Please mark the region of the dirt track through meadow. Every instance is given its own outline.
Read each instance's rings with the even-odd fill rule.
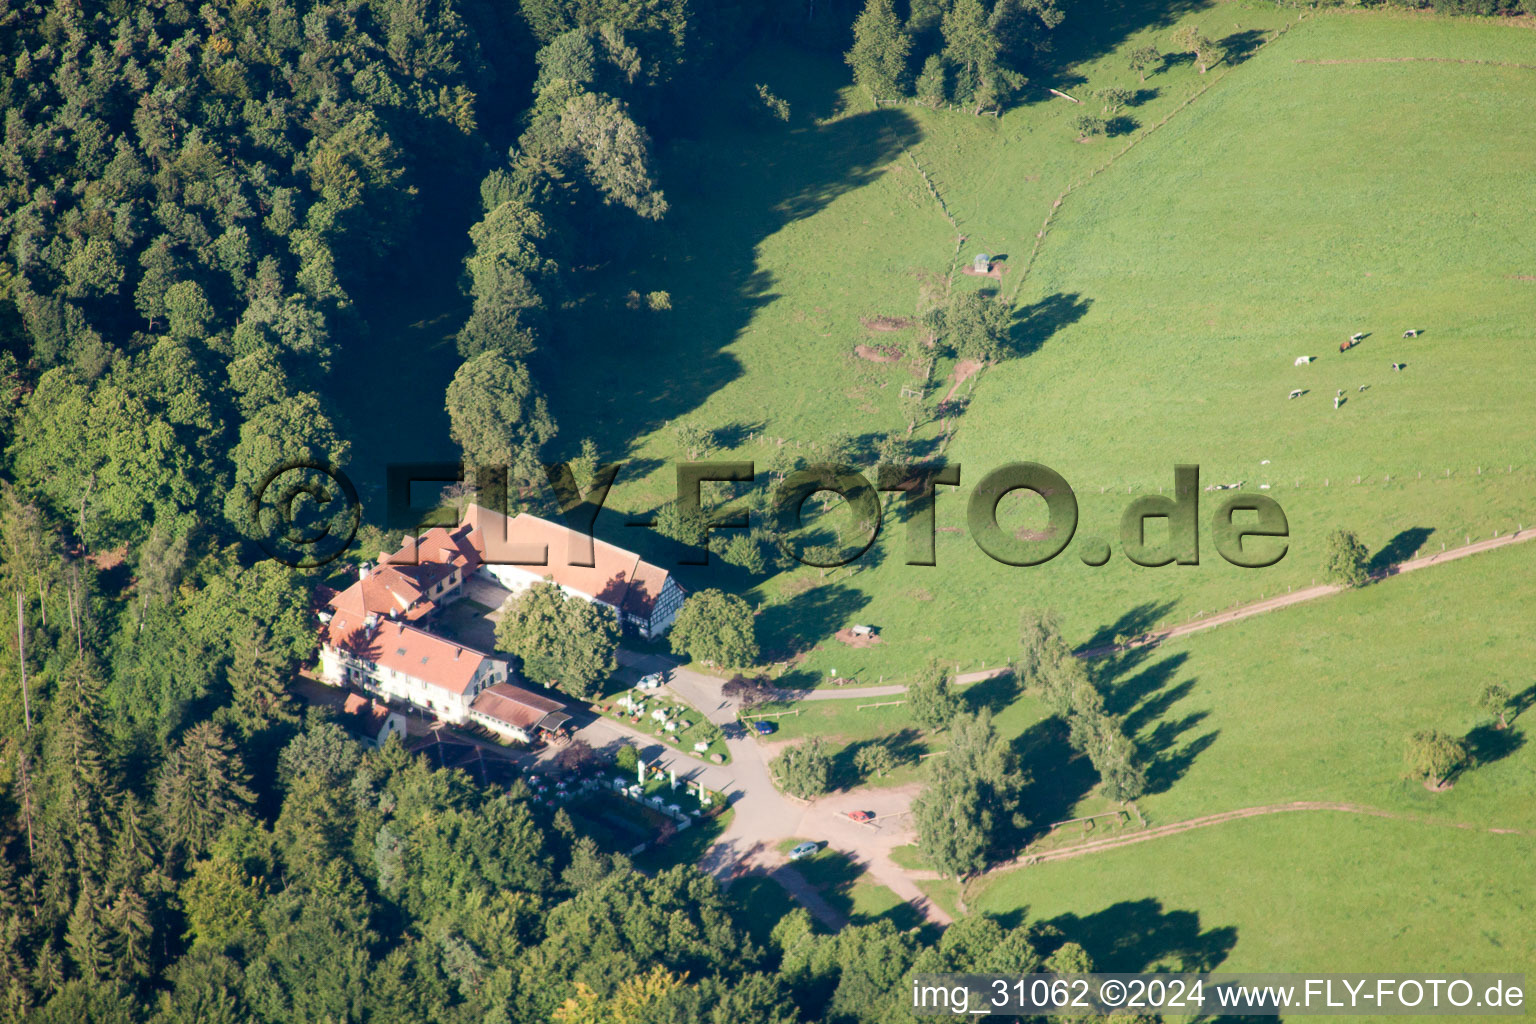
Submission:
[[[1155,827],[1129,834],[1023,856],[992,869],[989,874],[1102,852],[1203,828],[1244,819],[1284,813],[1321,811],[1362,815],[1427,825],[1454,828],[1491,834],[1536,835],[1536,831],[1492,827],[1456,822],[1442,821],[1355,804],[1323,801],[1296,801],[1291,803],[1256,806],[1208,815]]]

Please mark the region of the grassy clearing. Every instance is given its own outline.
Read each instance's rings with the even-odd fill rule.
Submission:
[[[1536,705],[1536,642],[1527,626],[1536,616],[1536,547],[1523,543],[1189,637],[1119,664],[1104,663],[1110,707],[1125,714],[1144,750],[1156,757],[1150,774],[1152,792],[1139,805],[1154,825],[1234,808],[1297,800],[1347,801],[1445,820],[1526,829],[1536,828],[1536,746],[1527,739],[1536,717],[1528,711],[1507,731],[1497,731],[1472,702],[1484,684],[1498,681]],[[1481,762],[1438,795],[1402,778],[1405,736],[1417,729],[1439,729],[1465,740]]]
[[[953,917],[957,918],[961,916],[960,901],[960,886],[952,879],[933,879],[931,880],[920,880],[916,883],[921,891],[938,906]]]
[[[1201,965],[1254,970],[1388,970],[1410,963],[1437,970],[1526,970],[1531,961],[1531,888],[1517,866],[1536,851],[1536,749],[1528,741],[1536,643],[1526,626],[1536,615],[1536,549],[1517,545],[1187,638],[1108,669],[1110,706],[1126,715],[1143,748],[1155,753],[1152,792],[1138,803],[1153,826],[1232,809],[1305,800],[1352,802],[1403,815],[1400,821],[1321,811],[1290,813],[1221,824],[1120,849],[998,874],[977,884],[969,902],[980,909],[1049,919],[1089,946],[1099,964],[1121,970]],[[1060,807],[1062,815],[1094,813],[1104,801],[1086,793],[1093,780],[1038,731],[1026,731],[1017,742],[1035,775],[1028,808]],[[1480,762],[1440,794],[1401,778],[1404,737],[1423,727],[1465,736]],[[1470,702],[1488,680],[1523,692],[1527,711],[1502,733]],[[1082,842],[1063,831],[1037,848]],[[1527,834],[1489,834],[1489,828],[1518,829]]]
[[[1178,60],[1140,84],[1123,64],[1129,46],[1166,39],[1175,25],[1118,10],[1062,49],[1076,63],[1058,84],[1084,97],[1107,84],[1139,90],[1126,115],[1147,129],[1206,86],[1202,96],[1064,200],[1019,295],[1019,343],[1039,350],[982,375],[947,456],[963,465],[964,488],[939,500],[938,568],[906,567],[903,533],[894,518],[860,565],[828,574],[803,569],[755,587],[765,651],[791,650],[856,621],[880,625],[885,643],[859,652],[828,642],[789,672],[786,683],[821,685],[832,667],[866,682],[899,679],[932,653],[972,670],[1011,655],[1013,618],[1021,603],[1058,606],[1076,639],[1186,619],[1313,581],[1328,530],[1349,525],[1376,551],[1405,555],[1513,528],[1529,514],[1536,478],[1522,442],[1533,433],[1528,313],[1535,298],[1526,246],[1536,213],[1518,201],[1532,123],[1511,115],[1536,99],[1536,73],[1488,64],[1305,62],[1395,56],[1522,60],[1529,30],[1494,24],[1350,14],[1315,15],[1236,65],[1203,75]],[[610,501],[618,510],[646,509],[670,496],[677,446],[665,424],[681,416],[719,429],[720,457],[769,459],[780,437],[801,454],[836,430],[869,440],[902,427],[897,395],[910,370],[853,358],[853,345],[900,340],[862,327],[865,315],[909,316],[947,284],[956,230],[938,210],[908,151],[944,197],[971,249],[1005,253],[1016,275],[1056,195],[1104,164],[1137,134],[1080,145],[1067,127],[1082,107],[1041,97],[997,120],[911,106],[865,110],[834,61],[783,51],[763,54],[740,72],[792,99],[791,125],[764,136],[731,124],[737,92],[723,88],[719,123],[664,155],[677,200],[652,265],[612,288],[672,291],[672,313],[625,312],[627,331],[556,404],[598,413],[563,429],[636,460]],[[1206,481],[1268,484],[1291,518],[1291,551],[1277,567],[1257,573],[1225,565],[1207,542],[1199,568],[1084,567],[1072,548],[1047,566],[1021,570],[991,562],[964,533],[964,496],[985,471],[1017,458],[1039,460],[1065,474],[1081,500],[1079,538],[1117,536],[1119,514],[1132,496],[1170,487],[1175,462],[1199,461]],[[1295,20],[1295,12],[1240,2],[1184,16],[1247,47]],[[1006,529],[1038,526],[1031,506],[1010,497],[1001,511]],[[743,577],[711,569],[689,582],[747,586]],[[1341,356],[1336,343],[1354,329],[1371,332],[1362,347]],[[932,450],[939,426],[928,423],[914,437]],[[1342,387],[1351,401],[1335,413],[1329,400]],[[1297,353],[1320,356],[1310,368],[1292,366]],[[1417,341],[1397,337],[1408,326],[1427,330]]]
[[[1529,971],[1536,967],[1536,905],[1525,874],[1515,867],[1536,854],[1536,839],[1324,812],[1250,819],[1073,860],[1050,863],[997,876],[970,897],[973,907],[1009,917],[1027,905],[1030,919],[1050,922],[1086,946],[1099,968],[1126,971],[1155,969],[1282,971],[1392,971],[1410,964],[1423,971]]]

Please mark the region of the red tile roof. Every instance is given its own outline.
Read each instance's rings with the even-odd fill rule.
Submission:
[[[368,571],[367,575],[330,600],[330,606],[338,612],[347,612],[357,617],[363,617],[370,613],[381,615],[393,614],[414,620],[431,611],[433,606],[429,594],[434,586],[451,575],[455,568],[450,565],[398,565],[386,564]]]
[[[491,657],[475,649],[399,621],[384,620],[371,627],[343,611],[338,611],[328,625],[324,639],[333,646],[346,650],[363,660],[437,686],[456,694],[463,694],[474,679],[478,668]]]
[[[388,719],[390,712],[386,705],[357,693],[348,693],[343,703],[342,714],[356,731],[371,738],[376,738],[383,729]]]
[[[480,555],[470,537],[471,527],[462,524],[452,529],[436,527],[416,538],[406,537],[399,551],[391,555],[380,553],[380,564],[411,565],[432,563],[453,566],[471,573],[480,563]]]
[[[472,504],[465,509],[463,525],[469,527],[468,537],[484,563],[514,563],[532,573],[549,576],[558,584],[642,618],[648,618],[669,574],[663,569],[641,559],[635,554],[595,538],[591,545],[591,567],[571,563],[586,556],[586,536],[559,524],[525,513],[509,518],[500,513]]]
[[[571,719],[559,702],[507,683],[498,683],[482,691],[471,704],[472,710],[515,726],[526,731],[538,727],[554,730]]]

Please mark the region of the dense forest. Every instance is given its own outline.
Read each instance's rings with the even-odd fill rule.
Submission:
[[[9,1021],[756,1021],[904,1019],[901,977],[909,968],[1026,970],[1057,950],[1053,936],[980,918],[953,927],[932,947],[884,922],[821,935],[802,910],[755,940],[716,881],[686,866],[648,874],[597,847],[522,786],[486,785],[388,746],[366,752],[326,713],[304,709],[286,684],[314,656],[313,574],[262,557],[251,490],[280,459],[346,463],[352,430],[326,396],[344,385],[343,356],[365,352],[370,328],[356,298],[423,229],[420,218],[446,190],[479,190],[481,216],[464,240],[461,366],[446,396],[454,438],[469,459],[506,461],[530,478],[557,436],[540,384],[582,340],[564,333],[560,269],[582,265],[580,238],[603,234],[609,260],[640,259],[644,231],[669,209],[651,154],[658,141],[686,133],[700,91],[752,41],[767,35],[843,52],[861,10],[835,0],[721,2],[372,0],[103,3],[0,4],[0,96],[5,112],[0,181],[0,438],[0,848],[0,1018]],[[960,0],[913,6],[912,38],[941,55],[949,6],[975,14],[1017,75],[1040,40],[1003,38],[1025,8]],[[975,91],[982,79],[956,63],[953,88]]]

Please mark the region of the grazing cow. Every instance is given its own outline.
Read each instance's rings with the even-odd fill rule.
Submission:
[[[1336,395],[1334,402],[1334,407],[1336,411],[1346,400],[1342,395]]]
[[[1370,385],[1361,385],[1358,389],[1359,393],[1365,391]]]
[[[1349,339],[1352,343],[1357,343],[1362,340],[1366,335],[1362,332],[1358,332],[1351,335]]]
[[[1352,339],[1348,339],[1340,343],[1339,348],[1340,353],[1347,352],[1356,342]]]
[[[1304,365],[1308,365],[1314,357],[1308,356],[1298,356],[1295,360],[1293,365],[1299,366]]]
[[[1336,392],[1336,397],[1342,396],[1344,393],[1343,389],[1337,389]]]
[[[1420,333],[1419,329],[1409,329],[1403,333],[1402,337],[1407,338],[1416,338]]]
[[[1399,371],[1403,368],[1403,364],[1394,361],[1391,365],[1392,371]]]
[[[1288,398],[1293,399],[1297,398],[1302,395],[1303,391],[1302,389],[1295,389],[1290,392]]]

